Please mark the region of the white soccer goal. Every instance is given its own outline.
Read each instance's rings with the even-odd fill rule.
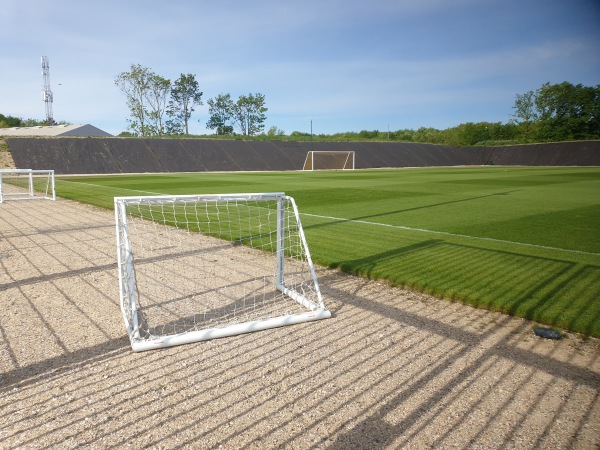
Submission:
[[[355,151],[309,151],[307,154],[304,165],[303,170],[353,170],[355,167]]]
[[[52,200],[56,200],[54,170],[11,169],[0,169],[0,203],[10,199],[11,200],[47,199]]]
[[[294,199],[282,193],[242,194],[124,197],[115,197],[115,209],[121,308],[133,351],[140,351],[183,344],[327,318],[331,315],[324,304]]]

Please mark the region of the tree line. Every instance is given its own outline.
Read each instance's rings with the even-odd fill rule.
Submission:
[[[600,139],[600,85],[594,86],[574,85],[567,82],[556,84],[545,83],[539,89],[516,95],[513,111],[507,123],[493,122],[464,123],[444,130],[422,127],[416,130],[406,129],[394,131],[364,130],[357,133],[341,133],[329,136],[317,136],[318,140],[375,140],[380,141],[391,140],[409,142],[430,143],[453,146],[504,145],[540,142],[553,142]],[[307,137],[306,133],[293,132],[300,136]]]
[[[67,121],[54,122],[50,124],[45,121],[47,120],[39,120],[31,118],[24,119],[24,118],[8,115],[0,114],[0,128],[27,127],[41,126],[54,125],[71,125]]]
[[[371,130],[315,135],[306,132],[294,131],[289,134],[273,125],[266,133],[263,128],[266,117],[265,95],[259,93],[244,95],[235,100],[228,94],[220,94],[207,101],[209,116],[206,127],[215,131],[213,137],[272,140],[367,141],[393,141],[427,143],[453,146],[502,145],[542,142],[600,139],[600,86],[586,86],[565,82],[557,84],[544,83],[539,89],[516,95],[512,113],[507,122],[468,122],[444,130],[428,127],[390,131]],[[203,94],[194,74],[182,74],[173,82],[140,65],[133,64],[129,71],[119,74],[115,79],[115,83],[124,94],[131,114],[128,131],[120,136],[138,136],[189,135],[189,121],[196,106],[203,105],[202,98]],[[46,125],[46,122],[0,114],[0,128]]]
[[[469,122],[442,130],[429,127],[422,127],[416,130],[404,129],[394,131],[366,130],[325,135],[316,135],[295,131],[288,135],[276,127],[271,127],[265,134],[264,125],[266,118],[265,96],[259,93],[240,96],[235,102],[229,94],[220,94],[207,101],[209,116],[206,127],[215,131],[217,136],[238,138],[306,140],[315,138],[322,141],[372,140],[429,143],[453,146],[500,145],[539,142],[600,139],[600,86],[586,86],[564,82],[557,84],[544,83],[539,89],[516,95],[512,113],[507,122]],[[187,123],[194,106],[202,104],[200,90],[193,74],[183,75],[173,83],[138,65],[132,65],[130,71],[120,74],[115,82],[125,94],[132,116],[130,127],[134,135],[188,134]],[[163,128],[161,118],[164,110],[170,118]],[[165,99],[169,92],[172,97],[167,107]]]
[[[522,136],[525,140],[546,141],[557,141],[595,139],[600,138],[600,85],[594,86],[574,85],[567,82],[557,84],[544,83],[539,89],[516,95],[515,105],[513,107],[512,122],[519,125]]]
[[[194,74],[181,74],[179,78],[173,82],[138,64],[132,64],[129,71],[119,73],[115,79],[116,85],[124,95],[131,115],[129,119],[129,134],[137,136],[189,135],[189,121],[196,106],[203,105],[202,98],[203,94]],[[232,135],[236,124],[241,135],[252,136],[263,131],[266,118],[265,96],[261,93],[242,95],[234,102],[229,94],[221,94],[214,98],[208,100],[210,118],[206,124],[207,128],[216,130],[217,135]]]

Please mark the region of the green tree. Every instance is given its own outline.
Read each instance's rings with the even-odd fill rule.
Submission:
[[[523,94],[516,94],[515,104],[512,108],[516,111],[512,115],[512,123],[518,124],[523,133],[523,137],[526,141],[532,138],[533,126],[538,118],[536,111],[535,100],[535,94],[533,91],[529,91]]]
[[[264,124],[266,117],[264,113],[269,109],[265,107],[265,95],[258,93],[254,94],[248,94],[247,96],[241,95],[234,107],[234,119],[239,126],[240,130],[243,135],[252,136],[261,132],[264,128]]]
[[[130,130],[136,135],[148,136],[149,135],[164,134],[163,117],[166,109],[167,101],[170,91],[170,81],[156,74],[148,68],[137,64],[131,64],[129,72],[121,72],[115,79],[115,84],[125,96],[131,116],[128,120]]]
[[[179,78],[173,82],[171,89],[171,99],[169,103],[167,112],[173,119],[169,121],[169,128],[172,130],[180,130],[185,132],[185,134],[189,134],[188,123],[195,106],[202,105],[202,97],[203,93],[199,89],[199,85],[193,74],[181,74]]]
[[[10,116],[6,116],[2,114],[0,114],[0,128],[6,128],[17,127],[21,126],[22,120],[21,118]]]
[[[117,75],[115,79],[115,84],[125,96],[127,105],[130,111],[131,117],[127,119],[131,131],[135,136],[146,135],[146,116],[147,112],[146,101],[146,94],[149,87],[152,74],[151,70],[138,64],[131,64],[129,72],[123,72]]]
[[[600,86],[592,87],[587,87],[580,84],[574,85],[568,82],[557,84],[546,83],[536,91],[535,103],[539,117],[539,132],[538,139],[558,141],[594,138],[600,137],[600,118],[598,114],[600,110]]]
[[[235,105],[229,94],[220,94],[213,99],[209,99],[207,102],[209,110],[210,117],[206,125],[208,129],[216,129],[216,134],[221,135],[232,134],[233,128],[230,123],[234,115]]]
[[[440,140],[441,134],[440,130],[433,128],[420,127],[413,135],[413,139],[415,142],[428,143],[441,143]]]
[[[281,129],[280,129],[276,126],[271,126],[267,132],[267,135],[270,136],[285,136],[285,131]]]
[[[153,73],[150,79],[149,87],[146,93],[146,98],[149,109],[146,115],[148,122],[148,134],[155,135],[165,135],[165,125],[163,122],[163,118],[166,112],[169,95],[171,91],[171,83],[168,79]]]

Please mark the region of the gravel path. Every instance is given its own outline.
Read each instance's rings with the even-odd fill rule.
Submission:
[[[575,335],[556,342],[535,337],[531,322],[444,301],[325,269],[318,269],[319,281],[332,319],[144,353],[131,352],[118,305],[114,218],[113,213],[64,200],[3,203],[0,209],[0,448],[346,448],[600,448],[600,343],[597,339],[582,340]]]

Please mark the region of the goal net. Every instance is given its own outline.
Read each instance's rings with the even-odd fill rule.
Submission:
[[[309,151],[307,154],[304,165],[303,170],[353,170],[355,167],[355,151]]]
[[[328,318],[331,313],[325,308],[294,199],[282,193],[259,194],[188,195],[178,196],[115,197],[115,209],[121,310],[134,352],[188,343]]]
[[[55,187],[54,170],[11,169],[0,169],[0,203],[9,200],[49,199],[55,201]]]

